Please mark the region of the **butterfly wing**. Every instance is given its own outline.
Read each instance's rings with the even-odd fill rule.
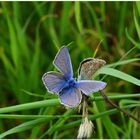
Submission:
[[[58,93],[63,89],[66,83],[65,78],[64,80],[64,75],[60,74],[62,73],[52,72],[47,72],[49,73],[45,73],[42,78],[43,82],[45,86],[48,90],[48,91]]]
[[[53,62],[54,65],[63,73],[65,77],[69,79],[72,78],[73,74],[72,66],[70,57],[67,47],[62,47],[58,53],[57,54]]]
[[[61,103],[69,107],[74,107],[78,106],[81,101],[82,97],[81,92],[79,89],[72,87],[68,87],[70,88],[64,88],[60,93],[60,99]]]
[[[94,92],[99,92],[97,91],[102,90],[106,87],[106,83],[104,82],[99,81],[87,80],[81,80],[77,82],[77,88],[79,88],[84,94],[88,95]]]
[[[78,79],[85,80],[91,80],[94,75],[95,72],[104,65],[107,63],[103,60],[101,59],[90,58],[88,58],[84,60],[80,63],[80,65],[78,69],[78,73],[79,73]]]

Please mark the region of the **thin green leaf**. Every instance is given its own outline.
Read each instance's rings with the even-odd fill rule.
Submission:
[[[140,58],[133,58],[135,59],[130,59],[116,62],[111,64],[106,65],[105,67],[115,67],[119,65],[123,65],[137,61],[140,61]]]
[[[0,114],[0,118],[3,119],[24,119],[24,120],[28,119],[26,120],[31,119],[35,119],[44,118],[53,119],[51,118],[55,119],[62,118],[62,119],[67,118],[81,118],[81,115],[68,115],[68,116],[64,114],[65,115],[19,115],[15,114],[17,115],[13,114],[15,115],[11,114]]]
[[[31,129],[38,125],[41,125],[42,123],[46,123],[48,119],[49,122],[48,118],[40,118],[42,119],[38,119],[26,122],[22,124],[12,128],[13,129],[11,129],[7,131],[5,131],[5,132],[0,134],[0,139],[1,139],[8,135],[21,132],[26,130]]]
[[[100,71],[97,71],[97,74],[104,74],[112,76],[126,81],[136,85],[139,86],[140,86],[140,80],[132,76],[118,70],[111,68],[104,67],[98,70]]]
[[[34,96],[44,98],[45,95],[41,95],[34,93],[32,93],[26,90],[22,89],[21,90],[22,92],[27,94],[31,96]]]
[[[5,113],[19,111],[23,110],[27,110],[37,108],[52,106],[59,105],[60,104],[58,99],[52,99],[48,100],[40,101],[35,102],[22,104],[13,106],[0,108],[0,113]]]
[[[80,7],[80,1],[76,1],[78,2],[75,2],[75,15],[77,26],[80,32],[81,34],[83,30],[82,20],[81,18]]]
[[[111,115],[118,112],[119,111],[115,108],[116,109],[111,109],[100,113],[98,114],[93,115],[89,115],[89,118],[92,120],[97,120],[95,119],[100,118],[107,115]],[[59,130],[64,130],[75,127],[79,125],[80,125],[81,121],[82,120],[78,120],[78,121],[71,122],[67,124],[66,124],[62,127],[59,128]],[[138,106],[138,104],[132,104],[134,105],[129,105],[121,107],[121,109],[126,109],[133,108]]]
[[[139,39],[140,39],[140,25],[138,21],[138,19],[136,13],[136,9],[133,10],[134,18],[135,26],[136,28]]]
[[[136,4],[139,14],[140,17],[140,2],[138,1],[136,1]]]
[[[140,43],[137,43],[129,34],[127,28],[125,29],[127,30],[125,30],[127,38],[131,41],[132,44],[139,48],[140,48]]]

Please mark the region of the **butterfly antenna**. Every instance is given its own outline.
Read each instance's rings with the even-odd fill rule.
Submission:
[[[94,59],[99,49],[100,45],[101,44],[103,40],[101,40],[97,46],[93,55],[93,57]]]
[[[127,116],[131,117],[131,118],[139,123],[140,123],[140,120],[137,118],[133,116],[133,115],[126,111],[122,109],[110,100],[106,95],[103,90],[99,92],[101,93],[101,94],[106,101],[114,107],[118,109],[119,111],[123,113]]]

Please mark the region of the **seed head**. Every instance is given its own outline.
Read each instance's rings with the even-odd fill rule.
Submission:
[[[79,139],[84,138],[90,138],[91,134],[92,135],[94,127],[93,123],[89,120],[87,119],[89,118],[85,117],[79,128],[78,134],[77,138]]]

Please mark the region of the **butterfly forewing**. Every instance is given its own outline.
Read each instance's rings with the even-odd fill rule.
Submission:
[[[56,67],[62,72],[67,79],[68,79],[72,78],[73,74],[73,72],[71,62],[70,56],[67,48],[66,47],[62,47],[58,53],[57,54],[53,62]]]
[[[64,75],[60,74],[62,73],[52,72],[47,72],[49,73],[45,73],[42,78],[44,84],[47,89],[51,92],[59,93],[64,87],[66,83],[65,78],[64,80]]]
[[[75,106],[79,105],[79,103],[80,103],[82,98],[81,91],[79,89],[72,87],[67,88],[63,89],[60,93],[60,99],[61,103],[67,106],[72,107],[77,107]]]
[[[81,80],[77,82],[77,86],[84,94],[88,95],[94,92],[98,92],[99,90],[103,90],[105,88],[106,84],[107,83],[99,81],[87,80]]]

